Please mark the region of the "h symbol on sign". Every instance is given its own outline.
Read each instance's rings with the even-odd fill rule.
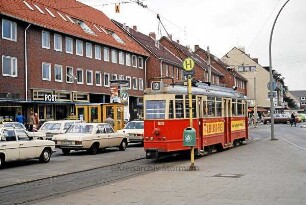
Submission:
[[[191,60],[187,60],[186,59],[185,64],[187,70],[191,68],[192,64]]]

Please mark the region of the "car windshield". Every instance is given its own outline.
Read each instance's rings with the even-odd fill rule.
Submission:
[[[60,130],[61,124],[62,123],[50,123],[46,122],[48,123],[44,123],[42,127],[41,126],[40,130]]]
[[[92,133],[93,131],[93,125],[79,124],[75,124],[71,126],[66,133]]]
[[[144,129],[144,123],[143,122],[139,122],[131,121],[132,122],[128,122],[124,129]]]
[[[4,127],[11,127],[24,129],[23,125],[19,123],[6,123],[5,122]]]

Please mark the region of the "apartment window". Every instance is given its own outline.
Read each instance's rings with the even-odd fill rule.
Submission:
[[[87,85],[93,85],[93,71],[91,70],[86,70],[86,81]]]
[[[62,36],[58,34],[54,34],[54,50],[58,51],[62,51]]]
[[[126,66],[131,66],[131,55],[128,53],[126,53]]]
[[[83,56],[83,41],[79,40],[76,40],[76,55]]]
[[[110,85],[110,74],[108,73],[104,73],[104,85],[105,87],[109,87]]]
[[[117,63],[117,51],[115,50],[111,50],[111,59],[112,63]]]
[[[62,76],[62,65],[55,64],[54,67],[54,71],[55,81],[58,82],[62,82],[63,81]]]
[[[17,59],[16,57],[4,56],[3,54],[2,59],[2,75],[4,76],[17,77]]]
[[[66,53],[74,54],[73,53],[73,39],[69,37],[65,37],[67,38],[65,39],[66,41],[66,45],[65,43],[66,47]]]
[[[130,76],[126,76],[126,79],[128,82],[127,88],[130,89],[131,89],[131,77]]]
[[[142,69],[143,67],[143,58],[142,57],[138,57],[138,67]]]
[[[86,41],[86,57],[92,58],[92,44],[91,43],[87,43]]]
[[[17,41],[17,24],[14,22],[9,20],[3,19],[2,20],[2,38],[5,39],[13,41]]]
[[[119,64],[124,65],[124,53],[121,51],[119,51]]]
[[[76,75],[77,73],[76,79],[77,77],[77,84],[83,84],[83,69],[79,68],[78,67],[77,71]]]
[[[141,90],[142,92],[143,88],[143,79],[141,78],[139,78],[139,90]]]
[[[117,80],[118,79],[118,75],[116,74],[112,74],[111,76],[111,80]]]
[[[50,33],[46,31],[42,31],[42,48],[50,49]]]
[[[104,47],[104,61],[109,61],[109,49],[106,47]]]
[[[73,74],[73,67],[67,66],[66,69],[66,82],[69,83],[73,83],[74,82],[74,78],[75,78]]]
[[[169,66],[167,65],[165,65],[165,74],[168,78],[169,74]]]
[[[179,79],[179,70],[180,69],[176,68],[176,79]]]
[[[124,80],[125,79],[124,75],[119,75],[119,80]]]
[[[133,76],[132,83],[133,90],[137,90],[137,79],[138,78],[134,77]]]
[[[137,67],[137,57],[134,55],[132,55],[132,65],[133,67]]]
[[[95,74],[95,78],[96,86],[101,86],[102,85],[101,78],[101,72],[97,71]]]
[[[97,45],[95,45],[95,59],[101,60],[101,46]]]
[[[49,63],[43,62],[42,65],[42,80],[51,81],[51,64]]]
[[[242,66],[238,66],[238,72],[243,72],[244,71],[244,67]]]

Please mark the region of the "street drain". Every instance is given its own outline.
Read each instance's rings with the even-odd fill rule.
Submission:
[[[233,178],[239,178],[243,176],[242,174],[219,174],[212,176],[214,177],[218,177]]]

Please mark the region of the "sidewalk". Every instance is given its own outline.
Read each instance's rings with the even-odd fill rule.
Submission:
[[[223,205],[267,205],[289,205],[293,204],[299,205],[306,204],[306,152],[288,144],[284,140],[272,141],[267,137],[262,139],[255,139],[247,145],[231,149],[230,150],[197,159],[195,164],[200,169],[197,171],[180,171],[179,169],[190,166],[189,162],[184,163],[179,167],[175,167],[146,174],[122,181],[115,182],[112,184],[93,188],[64,196],[59,196],[35,204],[39,205],[52,205],[56,204],[67,205],[103,204],[108,205],[114,204],[119,205],[147,205],[168,204],[183,205],[188,204]]]

